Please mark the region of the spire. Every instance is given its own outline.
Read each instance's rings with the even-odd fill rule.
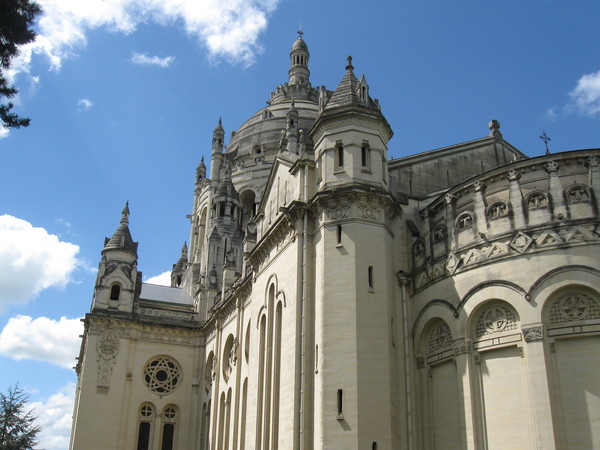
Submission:
[[[129,228],[128,228],[130,212],[128,203],[127,201],[122,211],[122,217],[119,225],[111,238],[105,238],[105,244],[101,254],[103,254],[108,251],[113,250],[120,250],[128,252],[136,256],[137,257],[138,242],[133,242]]]
[[[324,110],[328,110],[340,107],[349,106],[359,106],[378,111],[379,107],[378,103],[369,97],[369,88],[364,75],[359,82],[353,71],[354,67],[352,64],[352,56],[348,56],[347,59],[346,71],[340,83],[325,106]]]
[[[310,72],[308,68],[308,62],[310,55],[306,44],[302,37],[303,33],[300,29],[298,32],[298,38],[294,43],[291,49],[290,54],[289,84],[299,84],[308,83]]]
[[[180,287],[182,283],[183,275],[187,267],[188,260],[187,255],[188,249],[185,241],[181,251],[181,255],[177,263],[173,265],[173,268],[171,274],[171,287]]]
[[[220,117],[218,123],[213,132],[212,145],[211,163],[210,178],[212,182],[218,182],[220,175],[222,160],[223,155],[222,155],[224,144],[224,137],[225,133],[223,128],[221,119]]]

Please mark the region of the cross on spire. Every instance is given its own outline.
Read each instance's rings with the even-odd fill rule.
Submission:
[[[298,31],[297,31],[299,39],[302,39],[303,34],[304,34],[301,27],[301,23]]]
[[[548,142],[551,141],[551,138],[547,135],[545,131],[543,131],[542,135],[539,136],[541,140],[542,139],[544,141],[546,149],[546,154],[550,154],[549,148],[548,146]]]
[[[353,70],[352,60],[352,56],[349,55],[347,58],[347,61],[348,63],[346,67],[346,70]]]

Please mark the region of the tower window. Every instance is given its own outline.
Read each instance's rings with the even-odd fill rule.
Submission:
[[[119,300],[120,298],[120,291],[121,289],[119,285],[117,284],[113,284],[115,285],[112,285],[110,293],[110,300]]]
[[[339,419],[343,419],[343,390],[338,388],[337,393],[337,418]]]
[[[370,149],[367,144],[363,144],[361,148],[361,166],[364,168],[369,168],[370,166]]]
[[[338,224],[337,227],[336,232],[337,244],[338,246],[342,245],[342,225]]]
[[[341,143],[336,146],[335,155],[335,170],[343,168],[344,164],[344,151],[343,146]]]
[[[374,266],[369,266],[368,269],[368,281],[369,289],[372,290],[373,290],[374,286],[373,267]]]

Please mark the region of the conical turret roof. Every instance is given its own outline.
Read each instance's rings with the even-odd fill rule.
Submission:
[[[119,250],[126,251],[133,254],[137,257],[137,253],[138,243],[133,241],[129,228],[128,229],[130,211],[128,205],[127,201],[122,213],[122,217],[119,225],[113,234],[111,238],[105,238],[105,244],[102,253],[103,255],[106,251],[115,250]]]
[[[360,82],[353,72],[352,57],[348,56],[348,63],[346,67],[346,72],[338,86],[330,98],[325,107],[326,111],[331,109],[349,106],[360,106],[372,110],[379,111],[379,107],[377,103],[372,100],[367,94],[364,99],[361,99],[361,95],[360,88],[362,84],[367,84],[363,77]]]

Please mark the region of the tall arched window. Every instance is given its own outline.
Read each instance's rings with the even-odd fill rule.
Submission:
[[[178,414],[177,409],[174,405],[169,405],[164,408],[162,415],[163,422],[162,427],[161,450],[173,450],[175,447],[175,430],[177,418]]]
[[[148,450],[150,447],[150,440],[151,436],[152,424],[154,420],[155,414],[154,406],[149,403],[145,403],[140,406],[138,417],[139,419],[138,431],[137,446],[137,450]]]

